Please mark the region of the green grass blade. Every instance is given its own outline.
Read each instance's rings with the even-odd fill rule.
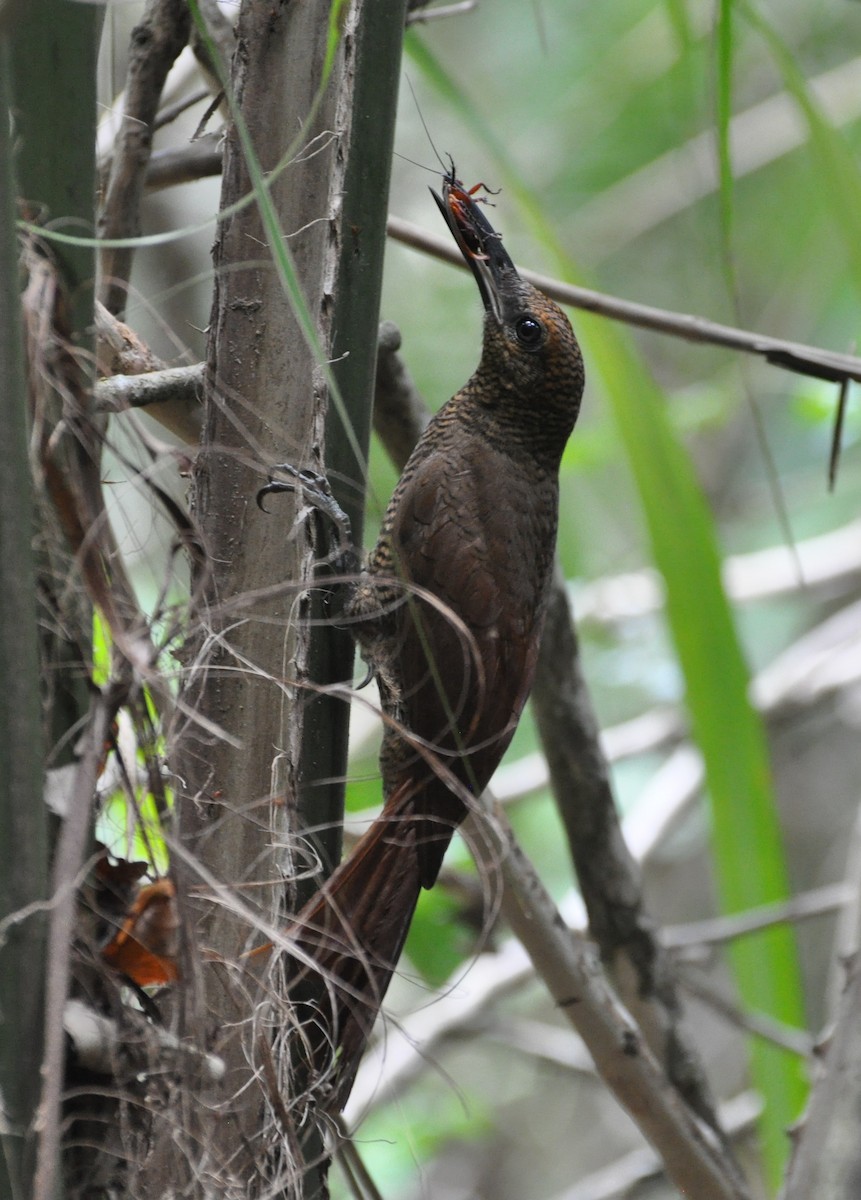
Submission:
[[[694,41],[694,33],[691,25],[691,21],[685,0],[665,0],[668,20],[673,29],[679,46],[683,52],[689,51]]]
[[[836,223],[845,244],[856,287],[861,291],[861,170],[851,149],[841,133],[824,116],[789,48],[777,32],[748,0],[740,0],[740,10],[748,22],[765,41],[780,72],[786,89],[796,102],[808,125],[810,146],[820,177],[820,188],[826,203],[830,203]]]
[[[748,700],[749,675],[723,587],[715,526],[689,459],[671,424],[665,402],[624,329],[581,312],[576,319],[590,369],[601,378],[637,488],[654,559],[667,585],[667,617],[686,684],[686,700],[695,737],[705,760],[712,815],[714,855],[722,908],[729,913],[785,898],[789,891],[762,722]],[[792,1025],[803,1025],[803,1005],[794,934],[785,927],[748,939],[734,948],[731,961],[743,1004]],[[553,258],[555,271],[571,282],[584,282],[546,223],[539,200],[515,170],[502,143],[420,40],[411,34],[406,41],[411,59],[491,153],[508,192],[517,200],[523,222]],[[751,1073],[767,1103],[760,1127],[767,1174],[775,1184],[789,1148],[784,1129],[799,1113],[807,1090],[803,1064],[789,1053],[755,1041],[751,1049]]]
[[[729,254],[732,242],[734,183],[730,147],[730,122],[732,114],[733,20],[733,0],[720,0],[716,33],[716,48],[717,52],[715,98],[717,125],[717,141],[721,224],[725,251]]]

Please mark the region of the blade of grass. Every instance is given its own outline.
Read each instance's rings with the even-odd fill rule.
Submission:
[[[716,30],[716,60],[715,103],[717,123],[717,146],[720,212],[724,250],[727,261],[731,268],[730,252],[732,244],[734,183],[731,158],[730,139],[730,124],[732,113],[733,21],[733,0],[720,0]]]
[[[787,92],[794,98],[808,125],[811,151],[821,176],[820,188],[824,203],[830,204],[837,225],[842,235],[851,265],[856,288],[861,289],[861,171],[854,155],[846,140],[824,115],[787,44],[749,0],[739,0],[739,10],[747,21],[761,36],[767,45],[780,72]]]
[[[694,41],[694,33],[685,0],[665,0],[665,6],[667,10],[667,16],[676,36],[679,46],[683,53],[688,53]]]
[[[735,183],[731,153],[731,124],[733,112],[734,0],[720,0],[716,33],[716,76],[715,95],[720,225],[720,244],[726,285],[736,324],[743,324],[739,303],[740,293],[733,246]],[[756,396],[749,386],[742,384],[775,513],[785,542],[791,548],[795,545],[787,506],[777,468],[768,439],[764,419]],[[800,561],[797,565],[800,579],[802,575]]]
[[[625,332],[582,312],[578,317],[578,330],[587,346],[587,361],[601,378],[640,497],[653,555],[667,586],[667,617],[685,680],[687,704],[695,736],[705,759],[712,816],[714,853],[722,907],[728,913],[787,897],[788,885],[763,728],[748,699],[749,675],[721,580],[715,526],[688,457],[671,424],[665,402]],[[733,947],[732,965],[743,1003],[793,1026],[803,1025],[803,1006],[794,935],[781,927]],[[556,271],[573,283],[579,274],[546,223],[539,200],[515,169],[503,144],[415,33],[406,38],[410,57],[436,91],[443,96],[492,155],[508,191],[514,195],[525,225],[553,258]],[[784,1051],[755,1040],[751,1045],[751,1073],[766,1102],[760,1126],[768,1179],[776,1184],[788,1151],[785,1129],[798,1115],[807,1090],[803,1063]]]

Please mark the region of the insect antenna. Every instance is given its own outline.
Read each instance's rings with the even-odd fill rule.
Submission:
[[[445,170],[445,164],[432,138],[428,127],[417,99],[416,93],[408,74],[406,80],[418,115],[426,136],[433,152],[444,173],[448,178],[448,174]],[[449,160],[451,168],[450,176],[454,179],[454,163],[449,154]]]

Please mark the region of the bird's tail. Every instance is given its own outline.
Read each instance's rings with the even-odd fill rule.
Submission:
[[[290,990],[300,1023],[301,1059],[308,1087],[326,1089],[325,1108],[338,1112],[347,1100],[358,1065],[404,944],[421,888],[420,864],[416,846],[417,826],[408,797],[391,797],[384,810],[348,857],[298,915],[288,933],[315,964],[298,967]]]

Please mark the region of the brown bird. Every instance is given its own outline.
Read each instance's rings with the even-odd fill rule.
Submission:
[[[556,543],[559,462],[578,413],[584,381],[583,359],[568,319],[555,303],[521,278],[474,196],[463,188],[452,171],[436,201],[475,276],[485,309],[482,357],[474,376],[433,418],[409,460],[388,506],[380,534],[345,608],[362,653],[377,678],[386,725],[381,760],[384,810],[350,855],[300,913],[290,932],[317,968],[301,967],[294,996],[313,996],[304,1044],[311,1079],[330,1088],[322,1106],[338,1111],[345,1103],[365,1044],[403,946],[421,888],[432,888],[452,835],[490,779],[514,733],[533,681]],[[272,482],[266,491],[292,486]]]

